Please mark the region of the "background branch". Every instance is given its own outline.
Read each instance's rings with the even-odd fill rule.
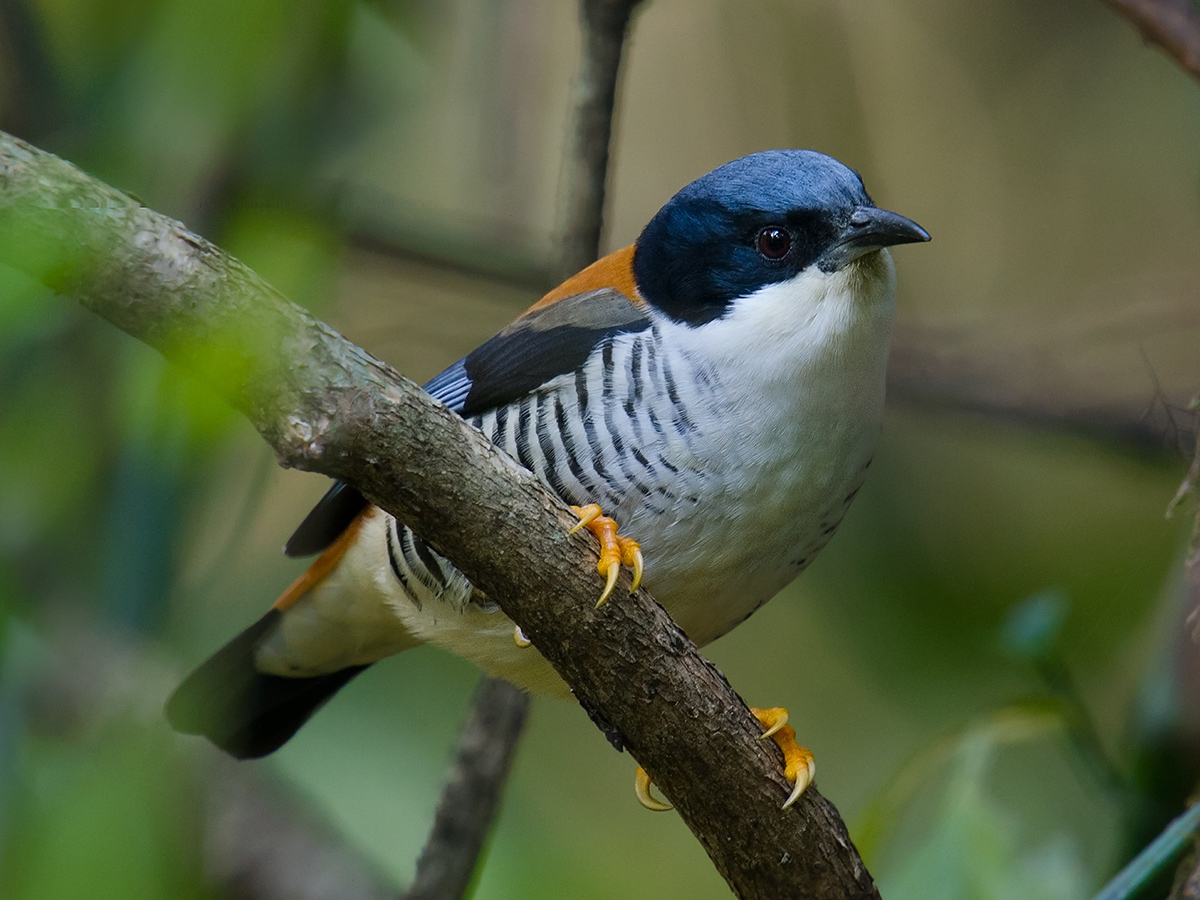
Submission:
[[[1135,26],[1147,42],[1158,45],[1184,69],[1200,81],[1200,14],[1191,0],[1102,0],[1109,6]]]
[[[405,900],[446,900],[463,896],[470,882],[491,821],[494,817],[528,711],[529,696],[502,679],[484,677],[480,682],[458,741],[456,759],[439,804],[431,834],[418,862],[413,884],[404,895]]]
[[[0,137],[0,258],[67,294],[212,384],[248,418],[273,447],[281,463],[347,480],[374,502],[411,525],[508,613],[567,682],[589,714],[644,765],[740,897],[874,897],[878,894],[833,806],[812,788],[790,812],[779,810],[788,789],[777,748],[759,740],[757,723],[724,679],[644,591],[595,608],[595,545],[581,535],[566,535],[575,518],[563,504],[480,433],[391,369],[284,299],[251,271],[201,238],[52,156],[6,135]]]
[[[1183,408],[1190,395],[1181,393],[1181,385],[1191,384],[1181,352],[1157,357],[1158,364],[1179,362],[1168,384],[1160,384],[1156,364],[1133,348],[1200,329],[1200,317],[1190,290],[1113,310],[1083,311],[1059,319],[1007,316],[1003,321],[981,320],[954,325],[928,325],[902,321],[896,328],[888,372],[888,399],[930,408],[969,412],[1040,428],[1072,431],[1103,440],[1149,449],[1172,449],[1190,455],[1194,417]]]
[[[620,64],[631,15],[642,0],[579,0],[582,47],[580,67],[574,84],[572,100],[572,120],[563,168],[562,245],[561,276],[568,276],[594,261],[599,254],[607,173]]]
[[[1200,844],[1193,843],[1193,847],[1178,866],[1173,887],[1168,900],[1200,900]]]

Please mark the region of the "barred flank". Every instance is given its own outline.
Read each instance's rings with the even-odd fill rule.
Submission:
[[[668,458],[687,458],[697,435],[693,405],[698,397],[715,395],[708,376],[695,371],[685,356],[665,353],[657,327],[638,333],[606,337],[573,376],[564,376],[511,403],[471,417],[470,421],[571,506],[597,502],[608,512],[627,515],[637,508],[662,516],[680,497],[695,503],[694,483],[704,478],[702,470],[674,465]],[[457,572],[403,525],[393,522],[387,532],[388,554],[392,572],[402,589],[419,605],[418,586],[435,595],[444,594]],[[684,385],[699,385],[704,391],[687,390]]]

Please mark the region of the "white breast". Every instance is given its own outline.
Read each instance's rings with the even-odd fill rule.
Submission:
[[[711,489],[698,514],[674,521],[648,522],[646,584],[693,638],[701,645],[727,632],[798,575],[828,540],[863,479],[880,428],[888,347],[894,315],[894,271],[887,251],[879,251],[832,275],[812,269],[739,300],[724,318],[695,329],[672,323],[663,329],[663,346],[710,374],[707,386],[693,378],[680,388],[694,395],[682,398],[690,407],[712,409],[710,418],[695,417],[703,439]]]

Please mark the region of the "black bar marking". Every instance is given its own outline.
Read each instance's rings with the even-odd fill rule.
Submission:
[[[502,406],[495,409],[495,420],[491,437],[492,443],[499,447],[503,448],[506,431],[508,415],[508,406]]]
[[[518,460],[527,470],[536,473],[536,466],[530,451],[531,406],[533,402],[533,396],[525,396],[520,402],[518,409],[518,418],[515,438],[516,454]]]
[[[575,497],[563,481],[558,470],[557,454],[550,431],[548,409],[550,397],[541,394],[538,401],[536,427],[539,446],[545,461],[545,471],[539,474],[559,498],[570,505],[581,505],[581,501]]]
[[[434,579],[443,591],[447,588],[447,581],[444,573],[436,557],[423,539],[413,536],[412,543],[417,555],[425,568]]]
[[[390,519],[388,526],[385,530],[389,562],[392,571],[402,588],[409,597],[416,604],[418,609],[422,608],[421,604],[413,592],[407,577],[402,572],[397,559],[393,533],[399,526],[395,519]]]
[[[573,437],[570,430],[565,411],[557,395],[554,400],[555,411],[555,420],[563,446],[568,467],[580,485],[588,494],[590,499],[596,492],[595,485],[585,477],[582,467],[579,463]]]

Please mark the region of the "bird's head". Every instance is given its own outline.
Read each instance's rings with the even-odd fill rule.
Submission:
[[[786,282],[804,273],[833,276],[868,254],[896,244],[927,241],[930,236],[912,220],[874,206],[857,173],[825,154],[804,150],[771,150],[748,155],[719,167],[681,189],[650,221],[636,243],[632,268],[639,293],[650,304],[680,322],[696,326],[721,318],[739,299],[752,296],[765,287]]]

